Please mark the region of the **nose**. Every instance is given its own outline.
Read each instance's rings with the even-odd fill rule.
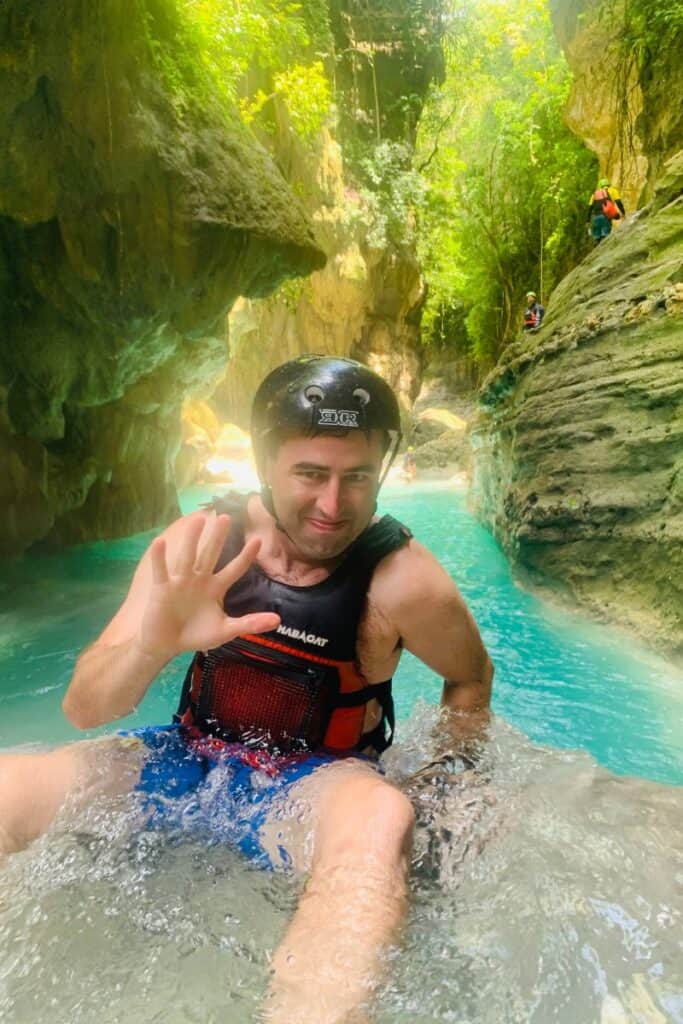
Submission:
[[[331,521],[336,521],[339,517],[341,505],[341,487],[339,478],[334,476],[330,476],[325,483],[318,495],[317,504],[318,511],[327,519]]]

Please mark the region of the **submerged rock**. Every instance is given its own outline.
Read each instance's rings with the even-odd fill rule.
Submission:
[[[652,644],[683,653],[683,151],[670,161],[651,202],[604,242],[560,284],[551,298],[542,330],[510,347],[484,384],[479,415],[472,436],[475,459],[473,491],[479,513],[518,562],[564,582],[578,598],[611,617],[632,625]]]
[[[0,66],[0,392],[0,553],[18,552],[40,538],[64,542],[131,533],[166,521],[177,509],[172,463],[180,438],[180,408],[183,397],[216,376],[227,360],[224,317],[238,295],[264,296],[285,279],[322,266],[324,257],[312,238],[309,221],[267,152],[244,130],[192,61],[174,4],[150,0],[132,6],[106,1],[93,5],[27,4],[9,0],[0,14],[3,51]]]

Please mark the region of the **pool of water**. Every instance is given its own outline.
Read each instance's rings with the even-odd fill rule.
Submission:
[[[419,489],[395,488],[384,495],[383,508],[405,521],[422,542],[438,555],[457,582],[475,616],[496,667],[493,709],[537,743],[587,751],[612,771],[677,784],[683,783],[683,673],[619,633],[541,600],[516,585],[505,557],[491,535],[468,513],[464,494],[436,485]],[[62,717],[59,703],[78,652],[95,637],[122,599],[136,563],[153,535],[144,534],[118,541],[90,544],[55,555],[29,557],[0,569],[0,746],[61,741],[79,736]],[[396,678],[398,718],[406,722],[418,699],[433,703],[440,695],[440,681],[415,659],[405,655]],[[132,725],[168,721],[174,709],[186,662],[179,658],[150,690],[138,712],[124,723]],[[197,489],[185,492],[182,502],[185,511],[195,508],[210,495]]]
[[[409,525],[451,571],[474,613],[497,668],[489,774],[476,787],[430,787],[414,794],[419,818],[411,916],[403,946],[393,954],[377,1017],[381,1024],[409,1022],[618,1024],[683,1020],[682,888],[683,880],[683,678],[674,668],[617,633],[542,601],[516,586],[496,542],[468,514],[464,496],[442,487],[388,490],[382,505]],[[251,869],[227,848],[175,841],[133,828],[127,807],[93,807],[75,829],[60,827],[6,864],[0,882],[0,1017],[7,1022],[224,1021],[253,1021],[267,977],[268,959],[295,901],[297,881]],[[7,563],[0,572],[0,746],[39,746],[77,737],[60,713],[60,701],[78,651],[96,635],[121,601],[132,571],[150,534]],[[441,682],[409,656],[396,677],[400,741],[386,756],[388,774],[401,784],[429,755],[430,731]],[[128,724],[169,721],[184,668],[181,660],[168,667]],[[182,496],[186,511],[206,496],[196,490]]]

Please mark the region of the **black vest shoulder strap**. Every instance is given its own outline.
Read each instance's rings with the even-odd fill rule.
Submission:
[[[234,491],[229,491],[223,495],[215,496],[201,507],[206,511],[215,511],[217,515],[228,514],[231,518],[231,526],[226,542],[214,570],[216,572],[221,569],[240,552],[244,544],[244,536],[247,505],[250,495]]]
[[[411,531],[403,524],[392,516],[387,514],[378,521],[370,525],[356,540],[349,548],[346,555],[346,561],[371,574],[382,559],[387,555],[405,544],[412,536]]]
[[[202,508],[206,510],[212,510],[219,514],[227,514],[234,518],[243,519],[246,511],[246,506],[250,495],[234,491],[229,491],[222,495],[214,495],[210,501],[202,505]]]

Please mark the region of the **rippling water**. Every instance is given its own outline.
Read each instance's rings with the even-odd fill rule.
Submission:
[[[440,490],[389,494],[385,507],[406,521],[451,569],[473,610],[497,665],[495,703],[497,715],[486,773],[472,786],[455,777],[412,791],[418,813],[411,917],[402,946],[391,953],[391,973],[380,998],[379,1024],[546,1022],[613,1024],[683,1021],[682,912],[683,787],[682,726],[680,673],[615,632],[589,624],[516,588],[495,542],[467,514],[462,497]],[[292,910],[299,883],[285,876],[253,870],[230,850],[136,828],[128,806],[94,806],[75,826],[56,825],[52,833],[6,863],[0,881],[0,1018],[9,1024],[99,1022],[238,1022],[254,1020],[267,977],[268,959]],[[4,568],[0,584],[1,745],[45,744],[76,736],[59,713],[59,701],[78,650],[94,636],[122,599],[132,568],[150,537],[140,537],[27,560]],[[401,742],[386,755],[386,771],[401,784],[428,758],[438,681],[412,659],[405,660],[397,683]],[[168,721],[183,665],[173,664],[130,722]],[[201,495],[184,496],[190,507]]]

